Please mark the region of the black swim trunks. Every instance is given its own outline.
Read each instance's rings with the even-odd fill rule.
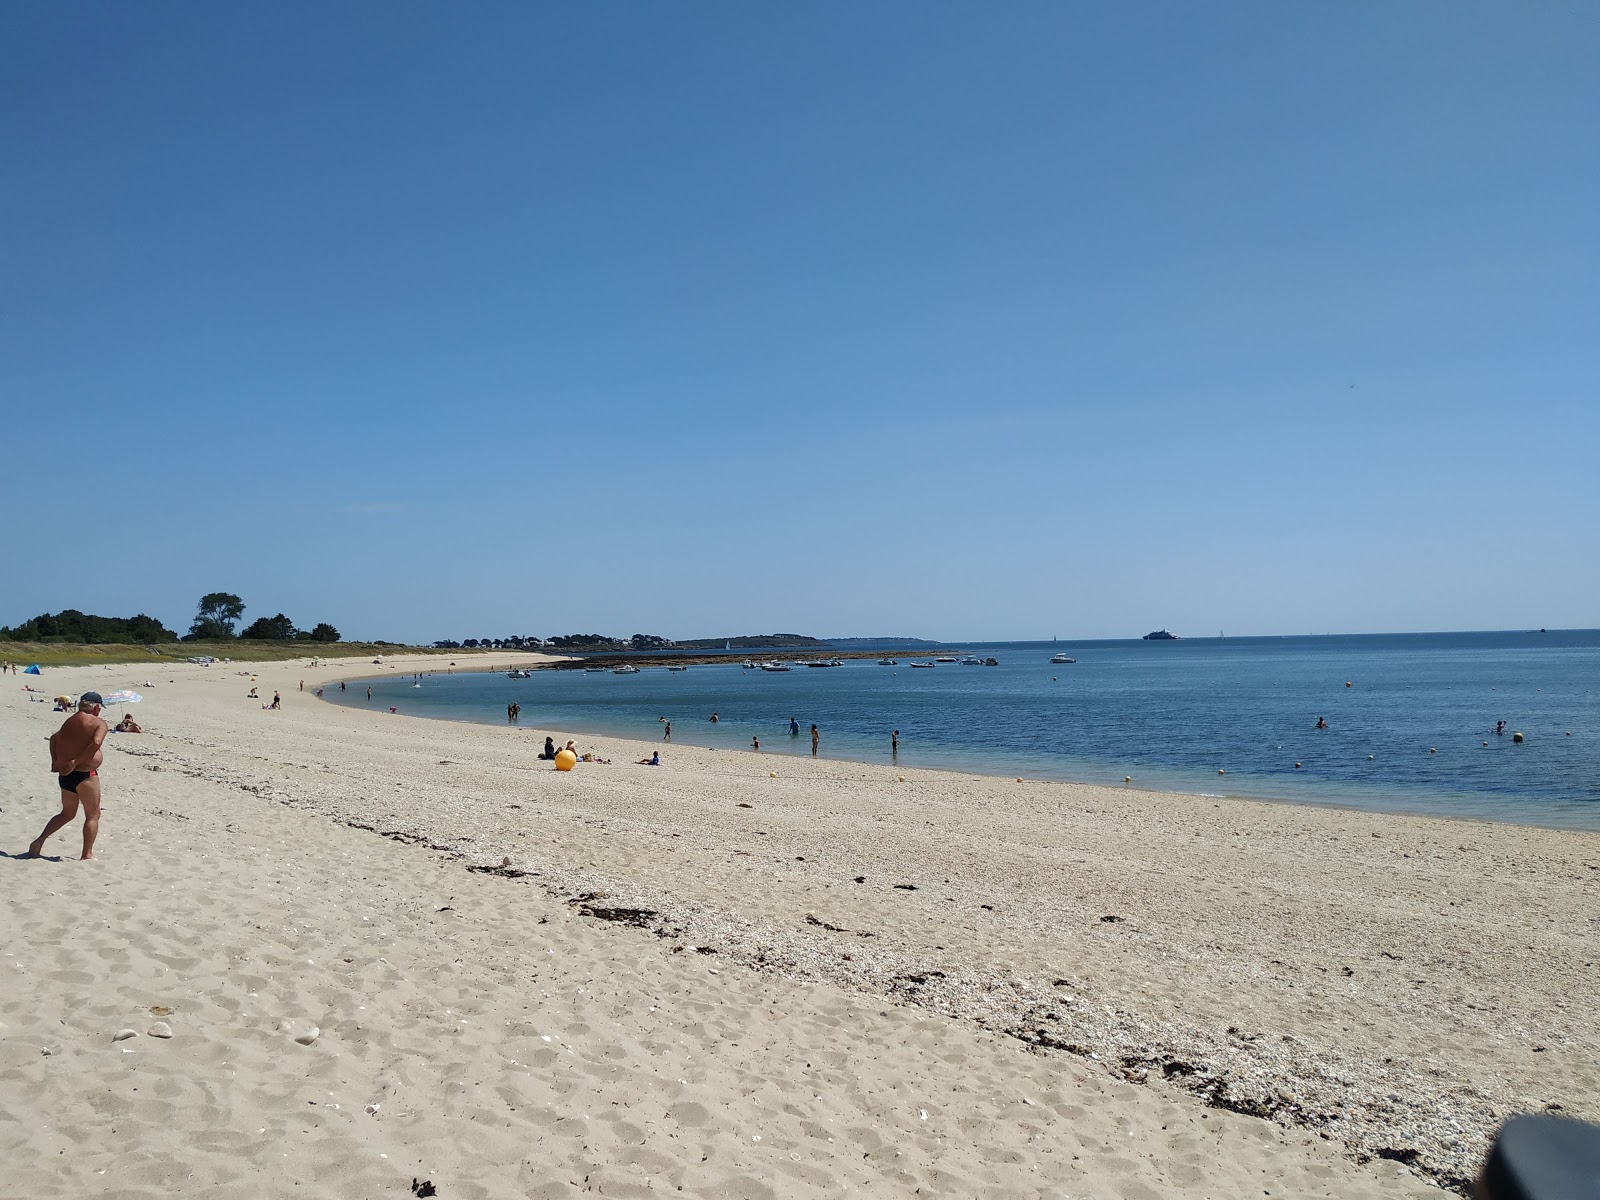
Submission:
[[[58,776],[58,783],[62,791],[76,793],[80,784],[98,773],[93,770],[88,771],[75,771],[68,774]]]

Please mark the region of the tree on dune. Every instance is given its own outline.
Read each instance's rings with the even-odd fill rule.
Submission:
[[[341,638],[339,631],[329,623],[323,622],[317,624],[306,636],[313,641],[329,643],[339,642]]]
[[[255,640],[289,640],[294,638],[297,632],[292,621],[282,612],[270,618],[258,618],[239,635],[242,639]]]
[[[235,594],[218,592],[207,594],[201,598],[195,619],[185,640],[226,640],[234,637],[234,625],[242,616],[245,606],[241,598]]]

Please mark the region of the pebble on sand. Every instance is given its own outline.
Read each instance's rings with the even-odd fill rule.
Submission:
[[[163,1021],[159,1021],[152,1024],[146,1034],[152,1038],[169,1039],[173,1037],[173,1032],[169,1024]]]
[[[117,1031],[113,1036],[113,1041],[118,1042],[138,1036],[137,1031],[130,1028],[124,1028]]]
[[[294,1037],[294,1042],[307,1047],[317,1040],[320,1034],[319,1026],[311,1025],[296,1033]]]

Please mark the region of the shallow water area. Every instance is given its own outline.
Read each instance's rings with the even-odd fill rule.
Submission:
[[[822,758],[1077,782],[1122,784],[1167,791],[1222,794],[1600,830],[1600,631],[1532,632],[971,644],[911,655],[896,647],[894,667],[863,658],[837,667],[765,672],[728,664],[644,668],[637,674],[544,669],[523,680],[481,671],[377,676],[327,691],[326,698],[357,706],[393,707],[414,716],[504,724],[506,704],[519,703],[525,729],[660,739],[669,720],[676,743],[750,750],[753,737],[773,757],[810,753],[809,726],[819,725]],[[910,669],[910,661],[971,654],[997,658],[997,667],[940,663],[933,669]],[[900,731],[899,753],[891,754],[890,731]],[[1050,664],[1061,651],[1078,661]]]

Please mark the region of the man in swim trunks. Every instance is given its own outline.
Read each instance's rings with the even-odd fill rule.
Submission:
[[[102,745],[108,733],[108,725],[99,715],[102,702],[100,694],[90,691],[79,697],[78,709],[49,740],[53,771],[57,774],[63,810],[51,818],[40,835],[29,847],[28,857],[40,858],[45,841],[76,817],[81,805],[84,815],[82,860],[90,860],[98,830],[101,804],[101,785],[96,772],[103,760]]]

